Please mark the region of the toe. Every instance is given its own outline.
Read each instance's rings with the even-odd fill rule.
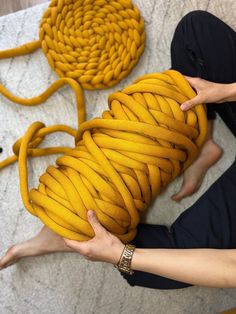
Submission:
[[[174,194],[171,198],[173,198],[171,199],[177,202],[181,201],[181,200],[187,196],[189,196],[196,192],[198,189],[198,187],[194,184],[190,182],[185,184],[184,184],[178,193]]]
[[[1,270],[15,263],[20,259],[19,250],[19,249],[17,245],[13,245],[13,246],[9,248],[5,254],[0,260],[0,270]]]

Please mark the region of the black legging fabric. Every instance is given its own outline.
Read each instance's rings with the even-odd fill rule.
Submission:
[[[138,231],[136,237],[130,242],[140,248],[216,248],[221,249],[236,248],[236,160],[231,167],[201,196],[197,202],[180,215],[169,229],[165,226],[141,223],[138,226]],[[172,68],[177,70],[185,75],[196,76],[212,81],[222,83],[231,83],[236,81],[236,34],[229,26],[213,15],[204,11],[193,11],[184,16],[177,26],[171,45],[171,56]],[[177,289],[187,287],[191,285],[185,283],[176,281],[163,277],[140,271],[135,271],[133,275],[121,274],[131,286],[139,286],[157,289]],[[232,103],[226,104],[211,104],[207,106],[209,119],[215,119],[215,111],[219,114],[236,137],[236,104]]]

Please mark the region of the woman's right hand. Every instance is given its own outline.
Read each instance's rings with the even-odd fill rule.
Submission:
[[[222,103],[236,100],[236,83],[226,84],[216,83],[205,80],[198,77],[193,77],[185,76],[186,79],[189,83],[195,90],[198,94],[193,98],[187,101],[180,106],[181,110],[185,111],[193,107],[198,104],[215,103]]]

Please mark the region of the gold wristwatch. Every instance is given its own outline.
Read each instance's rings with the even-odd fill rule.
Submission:
[[[135,246],[130,244],[126,244],[121,255],[119,262],[115,265],[114,265],[120,272],[124,272],[130,274],[131,276],[134,272],[131,268],[131,262],[135,248]]]

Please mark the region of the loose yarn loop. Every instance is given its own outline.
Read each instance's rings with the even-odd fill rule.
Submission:
[[[64,237],[76,240],[88,240],[94,236],[93,230],[87,220],[87,210],[93,209],[102,225],[125,243],[130,241],[136,236],[136,228],[139,222],[141,212],[145,211],[152,201],[170,181],[176,177],[194,161],[205,138],[207,129],[207,122],[204,105],[199,105],[186,112],[181,111],[180,104],[196,95],[185,79],[178,71],[169,70],[162,73],[155,73],[142,76],[131,85],[110,95],[108,101],[110,110],[104,111],[101,118],[92,119],[83,123],[77,131],[65,126],[46,127],[40,122],[33,123],[22,138],[16,142],[13,148],[15,156],[0,164],[0,168],[12,162],[12,158],[18,158],[19,164],[21,195],[25,206],[33,215],[37,216],[53,231]],[[61,151],[66,153],[56,160],[57,166],[49,166],[46,171],[40,178],[40,183],[37,189],[28,190],[27,167],[26,161],[28,156],[37,156],[53,153]],[[42,149],[36,148],[46,135],[56,131],[65,131],[76,138],[76,148],[50,148]]]
[[[41,21],[39,31],[39,40],[28,43],[16,48],[0,51],[0,59],[31,53],[41,47],[47,59],[50,66],[56,71],[60,78],[47,90],[39,96],[29,99],[25,99],[15,96],[0,84],[0,92],[8,98],[13,101],[27,106],[32,105],[36,105],[46,100],[47,98],[64,84],[70,84],[77,95],[80,89],[79,84],[85,89],[101,89],[110,87],[117,83],[123,78],[127,76],[139,59],[144,49],[145,34],[144,31],[144,22],[137,7],[129,0],[118,0],[114,1],[106,0],[52,0]],[[83,121],[85,117],[83,112],[80,121]]]

